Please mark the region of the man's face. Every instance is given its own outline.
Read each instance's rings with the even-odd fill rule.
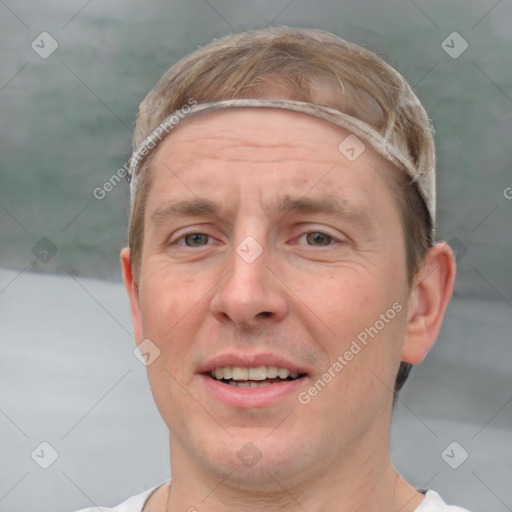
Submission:
[[[303,114],[268,109],[238,109],[197,115],[178,126],[155,153],[145,217],[141,270],[135,304],[134,326],[137,343],[148,337],[161,352],[147,370],[156,403],[171,433],[172,460],[223,479],[253,486],[268,479],[268,473],[285,486],[332,471],[341,460],[370,460],[388,432],[393,388],[406,328],[409,291],[406,278],[405,250],[398,205],[388,184],[398,171],[368,147],[352,162],[337,148],[349,133]],[[274,378],[280,368],[282,378],[290,371],[295,380]],[[235,387],[229,376],[241,379]]]

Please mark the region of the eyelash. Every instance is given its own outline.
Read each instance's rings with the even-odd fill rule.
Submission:
[[[191,246],[179,243],[180,241],[184,241],[186,237],[194,235],[204,235],[210,239],[214,238],[210,235],[197,231],[191,231],[182,235],[177,239],[168,245],[176,245],[193,249],[193,248],[204,247],[207,245]],[[312,230],[304,232],[300,235],[299,240],[303,237],[312,234],[319,234],[329,238],[330,239],[330,243],[324,246],[320,245],[317,246],[309,244],[309,246],[314,247],[327,247],[333,245],[333,242],[343,243],[337,239],[333,236],[326,232],[319,230]]]

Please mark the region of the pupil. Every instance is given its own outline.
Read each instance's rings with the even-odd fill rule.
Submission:
[[[201,242],[206,242],[207,235],[199,233],[193,233],[195,234],[187,235],[186,240],[186,244],[190,246],[200,245],[203,243]]]
[[[313,243],[314,244],[323,246],[328,245],[330,240],[330,236],[317,232],[313,232],[315,233],[310,233],[307,235],[307,239],[309,243]]]

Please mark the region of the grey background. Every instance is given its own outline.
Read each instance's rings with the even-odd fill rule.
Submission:
[[[234,2],[215,0],[129,2],[67,1],[39,2],[0,0],[0,167],[0,313],[1,317],[0,400],[0,511],[50,510],[64,511],[97,504],[112,505],[170,477],[166,431],[153,404],[141,365],[134,357],[127,302],[121,286],[117,252],[124,244],[128,187],[120,184],[101,201],[91,193],[123,166],[130,154],[132,129],[137,106],[163,72],[178,59],[216,37],[253,28],[286,25],[325,29],[377,51],[411,81],[435,124],[438,159],[438,239],[449,240],[458,253],[457,287],[439,342],[423,364],[415,369],[396,409],[392,445],[394,464],[415,486],[436,488],[447,500],[474,510],[512,511],[511,381],[512,213],[511,132],[512,96],[512,4],[510,0],[476,1],[289,1]],[[29,455],[44,440],[59,452],[59,459],[45,471],[36,465]],[[470,455],[457,470],[448,466],[439,455],[454,440]],[[455,59],[442,50],[442,42],[455,30],[468,42],[468,49]],[[44,60],[30,46],[46,30],[60,45],[53,54]]]

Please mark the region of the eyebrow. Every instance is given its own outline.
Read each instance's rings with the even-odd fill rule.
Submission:
[[[268,203],[268,210],[278,213],[298,212],[311,213],[328,213],[344,215],[351,213],[363,214],[363,210],[355,205],[351,205],[348,201],[338,196],[328,195],[321,197],[296,197],[286,194]]]
[[[351,202],[337,195],[330,194],[320,197],[294,197],[287,194],[271,202],[269,210],[282,214],[285,216],[289,213],[309,213],[313,214],[318,213],[328,214],[335,217],[352,221],[362,229],[369,231],[374,227],[374,223],[368,209],[363,205]]]
[[[219,216],[221,208],[213,202],[205,199],[198,198],[191,200],[182,200],[175,202],[169,202],[158,208],[151,214],[150,219],[157,225],[162,224],[167,218],[188,216],[195,217],[211,215],[212,216]]]
[[[361,227],[369,230],[375,225],[369,212],[363,205],[352,203],[338,196],[330,195],[319,197],[297,197],[286,194],[264,204],[263,209],[271,214],[285,216],[290,213],[324,213],[356,222]],[[223,217],[221,205],[209,200],[198,198],[166,203],[152,213],[150,219],[158,226],[169,218],[176,217],[195,217],[208,216]]]

